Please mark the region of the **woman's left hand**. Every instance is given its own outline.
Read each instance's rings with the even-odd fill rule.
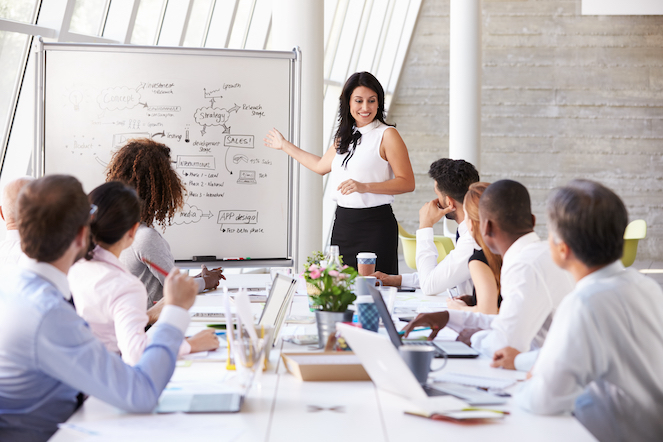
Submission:
[[[451,310],[462,310],[467,307],[467,304],[461,300],[456,298],[452,299],[448,299],[447,302],[447,308]]]
[[[339,190],[343,195],[347,195],[355,192],[362,193],[367,192],[367,185],[351,179],[350,179],[343,182],[338,186],[337,190]]]

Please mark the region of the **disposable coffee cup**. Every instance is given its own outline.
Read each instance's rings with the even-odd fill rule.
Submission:
[[[427,382],[429,373],[431,370],[430,366],[435,354],[435,349],[433,346],[417,345],[406,345],[399,346],[399,351],[402,358],[406,363],[419,383],[424,386]],[[445,367],[444,366],[439,368],[431,371],[438,371]]]
[[[377,256],[374,252],[361,252],[357,254],[358,272],[361,276],[369,276],[375,272]]]

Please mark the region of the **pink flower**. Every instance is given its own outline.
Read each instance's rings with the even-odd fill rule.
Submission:
[[[342,270],[344,270],[348,268],[350,266],[346,265],[343,265]]]
[[[317,268],[310,271],[310,275],[309,275],[311,279],[318,279],[321,275],[321,271]]]
[[[347,279],[349,276],[349,275],[344,273],[340,273],[338,276],[338,279],[341,280]]]
[[[328,272],[329,275],[333,277],[338,277],[340,273],[339,272],[335,270],[332,270]]]
[[[309,268],[308,270],[311,271],[317,270],[319,268],[318,265],[314,264],[312,264]]]

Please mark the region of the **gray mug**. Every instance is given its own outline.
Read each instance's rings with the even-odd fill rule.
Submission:
[[[421,385],[425,385],[427,383],[428,375],[430,371],[438,371],[445,367],[443,366],[437,369],[433,370],[430,367],[436,351],[434,347],[429,345],[408,345],[406,344],[399,347],[399,351],[401,356],[412,372],[417,380]]]

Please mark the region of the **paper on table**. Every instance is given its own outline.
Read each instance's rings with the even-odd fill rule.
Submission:
[[[207,351],[189,354],[182,357],[183,360],[209,361],[227,361],[227,345],[226,345],[216,350],[212,351]]]
[[[85,440],[100,442],[115,441],[121,440],[125,442],[142,442],[154,439],[155,428],[159,429],[159,442],[165,442],[191,440],[233,441],[238,439],[247,428],[234,425],[229,425],[224,421],[216,419],[209,419],[210,416],[190,414],[175,413],[173,414],[139,416],[89,422],[81,422],[74,424],[64,423],[59,425],[60,429],[91,436]]]
[[[517,381],[514,379],[508,379],[482,376],[468,375],[459,373],[447,372],[444,372],[430,375],[435,382],[448,382],[462,385],[492,389],[504,389],[514,385]]]
[[[300,365],[360,365],[361,363],[356,355],[317,355],[314,354],[310,355],[286,355],[293,361]]]

